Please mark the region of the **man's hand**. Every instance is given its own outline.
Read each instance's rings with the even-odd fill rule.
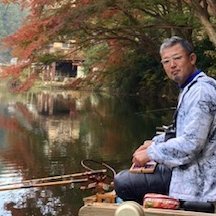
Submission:
[[[142,145],[133,153],[133,157],[132,162],[136,164],[135,165],[139,166],[143,166],[144,165],[149,161],[150,161],[150,159],[147,154],[147,148],[154,142],[151,140],[147,140],[145,141],[144,141],[143,145]]]
[[[151,140],[145,140],[147,141],[143,141],[145,142],[135,151],[133,155],[138,152],[142,150],[146,149],[151,145],[153,141]]]
[[[140,150],[134,153],[133,156],[132,163],[133,163],[138,166],[143,166],[148,162],[151,160],[148,155],[147,153],[147,149],[143,149],[141,150]]]

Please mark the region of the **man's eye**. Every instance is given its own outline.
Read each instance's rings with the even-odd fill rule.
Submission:
[[[169,64],[170,62],[170,60],[163,60],[162,63],[165,64]]]
[[[173,57],[174,62],[176,59],[177,61],[182,59],[182,56],[177,56]]]

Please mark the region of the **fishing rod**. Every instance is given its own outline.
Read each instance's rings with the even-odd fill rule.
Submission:
[[[106,178],[109,177],[113,179],[113,178],[116,174],[115,170],[110,166],[107,164],[103,162],[99,162],[94,160],[89,159],[81,160],[81,164],[87,171],[77,173],[62,175],[47,177],[34,179],[24,180],[19,182],[15,182],[7,183],[0,184],[0,191],[12,190],[19,189],[23,189],[35,187],[40,187],[53,186],[69,184],[80,183],[86,183],[91,182],[86,186],[81,186],[80,189],[91,189],[95,188],[99,191],[107,191],[109,190],[112,183],[110,184],[106,183]],[[93,168],[89,166],[95,165],[105,167],[105,169],[93,169]],[[108,170],[112,172],[112,176],[110,176],[106,174]]]
[[[16,183],[12,185],[12,184],[8,186],[0,186],[0,191],[12,190],[19,189],[25,189],[34,187],[38,187],[55,186],[68,184],[79,183],[86,182],[90,179],[86,178],[83,178],[85,179],[75,179],[60,181],[51,182],[37,183],[27,183],[29,184],[23,183]]]
[[[0,184],[0,191],[5,190],[11,190],[9,189],[11,186],[12,190],[14,185],[14,189],[22,188],[37,187],[50,186],[55,185],[59,185],[61,181],[62,183],[62,184],[66,184],[75,183],[84,182],[89,180],[89,178],[79,179],[72,179],[66,180],[64,179],[80,177],[85,176],[90,176],[99,174],[103,174],[107,172],[107,170],[105,169],[99,169],[101,170],[96,170],[88,171],[77,173],[64,175],[54,176],[42,178],[32,179],[26,180],[19,182],[8,183]],[[56,181],[56,180],[60,180],[58,179],[63,179],[60,181]],[[52,181],[50,182],[45,182],[47,181]]]
[[[145,115],[147,113],[161,112],[166,111],[176,110],[176,107],[168,107],[166,108],[161,108],[149,110],[147,110],[144,112],[136,112],[135,115]]]
[[[145,111],[148,113],[155,112],[167,111],[174,110],[177,108],[175,107],[169,107],[165,108],[161,108],[149,110]]]
[[[106,170],[110,170],[112,174],[112,178],[116,175],[116,171],[111,166],[106,163],[102,161],[101,162],[91,159],[85,159],[81,161],[81,164],[84,169],[85,167],[85,169],[90,171],[94,171],[95,170],[91,167],[90,166],[90,165],[87,165],[87,163],[91,164],[92,165],[91,166],[98,165],[102,166],[106,168]]]
[[[107,173],[108,174],[104,175],[90,176],[90,180],[92,180],[94,181],[86,186],[81,186],[80,189],[84,190],[88,189],[92,189],[95,188],[99,193],[103,193],[109,191],[114,185],[113,180],[116,174],[116,171],[109,165],[103,161],[98,161],[91,159],[85,159],[81,161],[81,166],[87,170],[93,171],[95,169],[92,167],[104,167],[108,170],[107,171],[111,172],[111,175]],[[112,180],[107,181],[107,177]]]

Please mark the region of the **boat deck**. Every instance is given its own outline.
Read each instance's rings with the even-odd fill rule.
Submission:
[[[105,197],[109,199],[108,200],[104,199],[103,201],[104,195],[100,195],[92,196],[84,198],[84,206],[80,208],[78,215],[79,216],[114,216],[117,209],[120,205],[121,204],[114,203],[113,200],[116,194],[112,193],[107,193]],[[176,210],[165,209],[153,208],[143,208],[144,214],[146,216],[216,216],[216,213],[192,212],[194,211]]]
[[[87,204],[80,208],[78,216],[114,216],[115,214],[115,212],[119,205],[118,204],[106,203],[94,203],[90,204]],[[144,215],[147,216],[216,216],[216,214],[214,213],[210,213],[196,212],[180,210],[159,209],[155,208],[145,208],[144,211]]]

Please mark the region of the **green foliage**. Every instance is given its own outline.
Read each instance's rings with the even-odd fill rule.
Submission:
[[[136,94],[142,91],[142,88],[144,85],[146,90],[150,90],[146,92],[146,93],[150,91],[154,85],[160,83],[163,79],[163,77],[158,76],[159,64],[155,59],[147,55],[143,52],[140,51],[136,53],[135,52],[131,52],[125,53],[123,62],[122,64],[113,66],[108,68],[108,79],[112,81],[108,83],[112,84],[111,88],[116,90],[120,93],[127,94]],[[146,79],[147,77],[151,79]]]
[[[104,82],[104,85],[111,85],[111,89],[114,89],[121,93],[135,93],[139,92],[156,98],[159,89],[165,99],[168,96],[174,99],[176,90],[175,86],[166,79],[158,62],[159,58],[158,52],[159,46],[164,37],[168,37],[175,34],[184,37],[198,45],[198,58],[200,55],[203,57],[198,59],[198,66],[205,69],[209,74],[213,74],[215,70],[215,65],[213,59],[213,55],[214,51],[211,49],[208,53],[209,45],[209,40],[206,41],[197,37],[192,37],[194,29],[199,32],[202,30],[198,21],[194,15],[193,9],[182,1],[162,1],[164,0],[144,1],[139,1],[124,1],[124,5],[122,1],[109,1],[109,5],[104,4],[104,0],[99,2],[98,6],[100,9],[94,11],[94,15],[110,7],[116,7],[120,12],[115,14],[111,17],[106,17],[102,20],[100,16],[94,19],[94,29],[100,29],[100,35],[104,36],[106,34],[107,38],[115,37],[125,50],[124,60],[118,65],[109,65],[105,73],[107,73],[104,77],[111,82]],[[95,60],[93,64],[99,63],[106,59],[106,55],[102,56],[97,54],[99,52],[92,52],[91,59]],[[103,38],[96,34],[99,41]],[[201,43],[197,43],[197,41],[201,41]],[[95,53],[97,56],[93,57]],[[95,9],[97,8],[95,4]]]
[[[197,61],[198,68],[202,69],[204,71],[210,75],[214,77],[216,77],[216,52],[215,48],[208,38],[204,38],[204,39],[195,42],[195,52],[197,55],[198,60]]]
[[[105,43],[99,43],[92,46],[84,51],[85,53],[86,58],[83,64],[84,68],[84,72],[87,76],[88,72],[92,71],[93,68],[105,64],[107,55],[109,54],[109,50],[107,44]]]
[[[64,57],[61,53],[57,53],[51,54],[53,53],[44,53],[46,54],[42,54],[38,56],[38,62],[42,63],[46,65],[49,65],[54,62],[60,59],[63,59]]]
[[[211,51],[206,51],[205,54],[212,60],[211,63],[212,66],[209,67],[207,71],[209,75],[215,78],[216,80],[216,51],[214,50],[209,50]]]

